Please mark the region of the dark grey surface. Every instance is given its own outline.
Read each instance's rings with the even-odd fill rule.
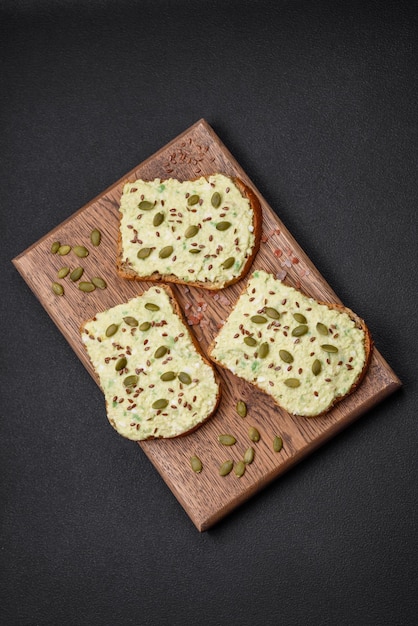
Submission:
[[[279,625],[410,625],[417,623],[418,598],[417,481],[417,171],[418,155],[417,6],[415,1],[226,1],[0,1],[1,259],[2,378],[0,423],[1,467],[0,623],[7,625]],[[367,320],[377,346],[405,386],[206,534],[200,534],[137,446],[119,437],[107,423],[100,391],[11,264],[11,259],[144,159],[202,117],[209,122],[345,304]]]

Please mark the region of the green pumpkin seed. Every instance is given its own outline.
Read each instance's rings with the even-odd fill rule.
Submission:
[[[321,362],[317,359],[313,362],[312,367],[312,372],[316,377],[321,371],[322,367]]]
[[[118,359],[115,365],[115,369],[116,371],[120,371],[125,368],[127,364],[127,359],[124,357],[122,357]]]
[[[275,436],[273,440],[273,450],[276,452],[280,452],[283,446],[283,442],[281,437],[279,436]]]
[[[267,322],[267,320],[264,316],[260,315],[255,315],[250,318],[253,323],[259,324],[263,324]]]
[[[287,363],[292,363],[294,359],[291,353],[286,350],[282,350],[279,350],[279,355],[282,360]]]
[[[218,441],[223,445],[227,446],[231,446],[235,444],[237,439],[233,436],[228,434],[222,434],[218,436]]]
[[[64,295],[64,290],[63,286],[59,283],[57,282],[53,282],[51,286],[52,290],[54,294],[60,296]]]
[[[144,259],[148,258],[152,251],[152,248],[146,247],[141,249],[140,249],[137,254],[137,258],[140,259]]]
[[[179,379],[181,383],[188,385],[191,384],[192,380],[190,376],[190,375],[185,372],[180,372],[178,375],[178,379]]]
[[[128,388],[136,385],[138,381],[138,376],[134,374],[126,377],[123,382],[124,386]]]
[[[253,337],[247,336],[244,339],[244,343],[249,346],[252,347],[256,346],[257,344],[257,342]]]
[[[157,305],[153,303],[150,302],[145,304],[145,307],[147,310],[154,311],[154,312],[160,310],[160,307]]]
[[[267,357],[267,356],[269,353],[269,344],[266,342],[265,342],[261,344],[258,351],[258,357],[262,359]]]
[[[93,291],[97,288],[95,286],[92,282],[84,281],[83,281],[78,284],[78,288],[83,292],[88,293]]]
[[[161,346],[155,351],[154,356],[154,357],[158,359],[161,358],[167,353],[168,349],[166,346]]]
[[[245,452],[243,458],[244,463],[246,464],[250,464],[253,462],[255,454],[255,451],[253,447],[249,447]]]
[[[165,382],[174,380],[176,377],[176,376],[175,372],[171,371],[169,371],[164,373],[160,376],[160,380],[164,381]]]
[[[234,472],[238,478],[242,477],[244,474],[246,469],[246,465],[244,461],[242,460],[236,464],[234,468]]]
[[[96,247],[100,245],[101,241],[101,232],[96,228],[92,230],[90,236],[91,243]]]
[[[58,251],[61,245],[59,241],[56,241],[52,243],[50,250],[52,254],[56,254]]]
[[[221,203],[221,196],[219,192],[214,192],[211,198],[211,205],[215,208],[219,208],[219,207]]]
[[[112,324],[108,326],[105,332],[106,337],[110,337],[114,335],[117,331],[119,327],[119,325],[117,324]]]
[[[70,276],[70,280],[74,282],[78,281],[80,279],[84,272],[84,269],[81,267],[77,267],[71,272]]]
[[[294,378],[291,378],[284,380],[284,384],[289,387],[292,388],[296,388],[300,386],[300,382],[298,379]]]
[[[329,353],[336,353],[338,352],[338,348],[336,346],[329,344],[322,344],[321,347],[323,350]]]
[[[71,250],[71,246],[69,245],[62,245],[58,248],[57,252],[60,256],[64,256],[68,254]]]
[[[307,324],[307,320],[306,318],[303,314],[299,313],[296,313],[292,315],[296,321],[301,324]]]
[[[269,318],[276,319],[276,320],[280,318],[280,313],[274,308],[270,307],[266,307],[264,310],[265,313]]]
[[[86,247],[81,245],[79,246],[75,246],[73,249],[74,253],[80,258],[84,258],[88,256],[89,253]]]
[[[153,221],[153,226],[156,227],[160,226],[163,222],[165,218],[165,214],[160,212],[155,215]]]
[[[241,400],[237,401],[236,410],[239,416],[243,418],[245,418],[247,414],[247,406],[245,402]]]
[[[203,466],[201,460],[195,455],[190,458],[190,462],[192,470],[196,473],[200,473],[202,470]]]
[[[308,326],[303,324],[296,327],[292,330],[292,336],[297,337],[299,337],[305,335],[308,331]]]
[[[144,200],[138,204],[138,209],[145,211],[147,211],[153,209],[155,205],[154,203]]]
[[[319,321],[316,325],[316,330],[322,335],[327,336],[328,334],[328,329],[326,325],[320,322]]]
[[[60,279],[65,278],[68,274],[70,270],[69,271],[69,267],[63,267],[58,271],[57,276]]]
[[[190,206],[192,206],[198,203],[200,198],[199,195],[195,194],[193,194],[188,198],[187,203]]]
[[[224,476],[228,475],[231,471],[233,467],[233,462],[232,460],[228,460],[221,464],[221,465],[218,470],[220,475],[223,476]]]
[[[224,222],[220,222],[216,225],[216,229],[219,231],[226,231],[231,225],[231,223],[227,221],[222,221]]]
[[[127,316],[123,318],[123,320],[127,325],[131,327],[135,327],[138,326],[138,322],[137,319],[131,316]]]
[[[234,257],[230,257],[226,259],[221,265],[224,269],[228,269],[232,267],[233,266],[235,262],[235,258]]]
[[[151,323],[149,322],[144,322],[139,326],[139,330],[143,331],[147,331],[151,327]]]
[[[156,400],[152,405],[152,408],[156,410],[158,410],[166,408],[168,405],[168,400],[164,399],[158,399],[160,400]]]
[[[162,248],[159,253],[159,257],[163,259],[169,257],[173,252],[173,246],[167,246],[163,248]]]
[[[185,237],[188,238],[192,238],[192,237],[196,236],[199,231],[199,227],[195,225],[190,225],[186,230],[184,234]]]
[[[189,253],[193,254],[197,254],[201,252],[201,249],[195,248],[189,250]]]
[[[107,288],[107,285],[105,281],[100,277],[93,277],[92,276],[91,281],[95,286],[96,287],[102,290]]]
[[[260,434],[258,430],[254,427],[250,427],[248,431],[248,435],[251,441],[256,442],[258,442],[260,439]]]

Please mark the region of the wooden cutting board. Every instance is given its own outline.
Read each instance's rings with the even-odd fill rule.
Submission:
[[[205,120],[200,120],[54,229],[13,260],[15,266],[93,377],[98,382],[79,335],[79,325],[98,312],[140,294],[152,284],[127,281],[118,277],[115,270],[118,226],[118,205],[124,182],[137,178],[152,179],[156,177],[187,179],[219,172],[240,177],[257,193],[263,208],[263,239],[252,269],[261,268],[273,273],[289,284],[322,301],[341,302]],[[324,417],[311,419],[293,417],[278,408],[270,398],[224,370],[219,371],[222,387],[222,399],[219,409],[212,419],[192,434],[178,439],[144,442],[139,444],[200,531],[206,530],[277,477],[399,387],[401,382],[375,348],[368,374],[358,390],[340,403]],[[205,350],[214,337],[221,321],[225,319],[245,285],[245,279],[215,294],[202,289],[173,286],[174,291],[189,321],[191,329]],[[56,280],[57,270],[64,265],[85,267],[85,277],[100,276],[107,282],[107,289],[84,294],[67,278],[60,281],[64,286],[65,294],[62,298],[51,293],[51,283]],[[253,445],[257,455],[241,479],[232,473],[225,477],[219,475],[218,466],[227,459],[239,460],[249,445]],[[64,257],[50,254],[51,244],[56,240],[73,246],[81,244],[89,248],[91,254],[85,259],[78,259],[73,252]],[[219,433],[231,433],[238,439],[235,446],[226,448],[217,442]],[[190,469],[189,458],[196,453],[203,462],[203,472],[196,474]],[[97,248],[90,245],[89,234],[96,227],[102,232],[102,242]],[[240,398],[247,403],[248,413],[245,419],[237,415],[235,405]],[[255,444],[249,441],[247,432],[250,426],[255,426],[261,434],[261,440]],[[284,444],[281,453],[273,452],[272,441],[275,435],[281,435]],[[103,400],[103,420],[107,419]]]

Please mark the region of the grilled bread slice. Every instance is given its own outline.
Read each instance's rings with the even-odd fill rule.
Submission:
[[[260,202],[252,190],[239,179],[218,174],[189,181],[155,179],[150,181],[138,180],[125,184],[121,198],[119,212],[120,217],[117,265],[118,272],[124,279],[181,283],[213,290],[217,290],[236,282],[248,272],[259,247],[262,217]]]
[[[276,279],[273,275],[263,271],[255,270],[229,316],[210,348],[209,355],[215,363],[227,369],[271,395],[279,406],[294,415],[312,417],[324,414],[338,401],[354,391],[360,383],[366,372],[372,352],[372,339],[364,322],[350,310],[338,304],[321,303]]]
[[[107,415],[110,422],[120,435],[132,440],[143,440],[155,438],[172,438],[191,432],[209,418],[216,410],[220,397],[220,389],[213,367],[202,353],[199,346],[189,330],[174,295],[169,287],[163,285],[152,287],[142,295],[97,314],[81,326],[81,336],[105,396]]]

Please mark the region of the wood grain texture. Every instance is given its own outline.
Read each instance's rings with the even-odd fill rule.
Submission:
[[[136,178],[146,179],[175,177],[184,180],[218,172],[239,177],[255,191],[263,207],[263,239],[252,269],[261,268],[283,278],[288,284],[299,288],[308,295],[325,302],[341,302],[252,183],[246,174],[204,119],[200,120],[97,197],[13,260],[15,266],[90,373],[98,381],[79,335],[80,324],[95,314],[143,292],[152,285],[124,280],[116,274],[116,264],[118,224],[118,206],[124,182]],[[206,530],[269,483],[399,387],[401,383],[379,352],[374,349],[369,371],[358,390],[337,405],[325,416],[318,418],[295,418],[278,408],[270,397],[224,370],[219,371],[222,388],[222,401],[214,417],[192,434],[177,439],[143,442],[139,444],[200,531]],[[205,309],[203,320],[190,326],[205,352],[245,285],[245,279],[215,294],[203,289],[174,286],[173,290],[183,310],[191,320]],[[67,278],[60,281],[66,290],[62,298],[52,293],[51,286],[60,267],[68,265],[72,268],[82,265],[85,269],[85,280],[98,275],[106,280],[108,288],[84,294]],[[255,447],[256,457],[242,478],[238,478],[232,473],[224,478],[218,475],[218,466],[227,459],[239,460],[249,445]],[[91,252],[86,259],[78,259],[73,252],[63,257],[50,253],[51,244],[57,240],[72,245],[85,244]],[[221,446],[216,439],[220,433],[232,433],[238,442],[232,447]],[[188,459],[196,453],[202,459],[203,471],[199,474],[192,473]],[[89,240],[91,229],[98,227],[102,233],[102,244],[94,249]],[[256,426],[261,434],[261,441],[252,445],[247,435],[249,426]],[[238,416],[234,407],[240,398],[248,404],[248,413],[245,419]],[[272,442],[274,435],[281,435],[284,444],[281,453],[273,453]]]

